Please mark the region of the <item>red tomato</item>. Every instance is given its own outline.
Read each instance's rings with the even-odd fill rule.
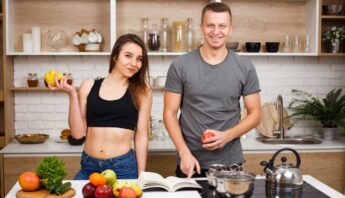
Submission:
[[[201,138],[201,142],[203,145],[205,141],[210,138],[215,136],[216,135],[212,132],[209,131],[205,133],[204,132]]]
[[[40,185],[40,179],[36,173],[34,172],[25,172],[21,174],[18,180],[21,187],[23,191],[34,191],[39,189]]]

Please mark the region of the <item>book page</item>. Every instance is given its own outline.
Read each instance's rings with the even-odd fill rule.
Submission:
[[[170,176],[165,179],[165,182],[169,187],[172,191],[175,191],[182,188],[195,188],[202,189],[202,188],[194,179],[180,178],[172,176]]]
[[[141,172],[140,177],[139,175],[138,181],[139,187],[140,185],[143,190],[146,189],[150,189],[154,191],[155,191],[160,188],[162,188],[166,190],[167,191],[171,191],[170,187],[165,183],[165,180],[160,174],[152,172]]]

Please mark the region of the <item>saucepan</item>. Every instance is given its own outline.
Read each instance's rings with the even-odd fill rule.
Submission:
[[[253,191],[254,187],[255,174],[245,172],[239,169],[229,169],[231,170],[227,171],[218,172],[215,176],[217,179],[217,186],[216,188],[218,193],[223,194],[228,194],[235,197],[239,196],[243,196],[247,197],[251,195]]]

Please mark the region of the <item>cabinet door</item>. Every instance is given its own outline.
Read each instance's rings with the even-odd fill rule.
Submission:
[[[1,178],[4,183],[4,191],[6,195],[8,192],[18,180],[20,174],[26,171],[35,171],[40,162],[43,158],[44,157],[22,156],[20,157],[4,157],[3,160],[3,166],[4,178]],[[66,170],[68,174],[66,178],[64,179],[73,179],[74,176],[80,168],[80,161],[81,157],[76,157],[72,156],[74,157],[59,157],[59,159],[63,160],[65,163],[65,170]]]

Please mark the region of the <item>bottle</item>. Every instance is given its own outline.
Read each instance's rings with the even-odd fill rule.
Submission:
[[[201,33],[200,38],[200,46],[203,46],[205,44],[205,40],[204,35],[205,34]]]
[[[187,49],[188,51],[192,51],[194,47],[193,46],[193,38],[194,40],[193,33],[193,25],[192,18],[188,18],[187,21]]]
[[[27,83],[29,87],[37,87],[38,85],[38,78],[37,73],[29,73],[27,77]]]
[[[153,116],[151,116],[150,119],[150,121],[148,133],[148,139],[151,140],[153,139],[153,134],[154,122],[153,124],[154,120]]]
[[[167,21],[168,20],[167,17],[163,17],[161,20],[161,42],[162,40],[161,45],[161,51],[166,52],[168,51],[168,35],[169,31]]]
[[[308,33],[305,38],[305,47],[304,51],[306,52],[310,52],[310,37]]]
[[[149,37],[147,42],[149,50],[154,51],[158,51],[160,47],[160,41],[159,30],[156,24],[152,24],[152,26],[149,33]]]
[[[174,51],[179,52],[185,51],[184,50],[185,37],[184,33],[185,25],[185,21],[175,21],[173,22],[174,30]]]
[[[148,39],[149,27],[148,18],[149,17],[145,17],[142,19],[143,23],[143,40],[146,47],[149,45],[147,45]]]

